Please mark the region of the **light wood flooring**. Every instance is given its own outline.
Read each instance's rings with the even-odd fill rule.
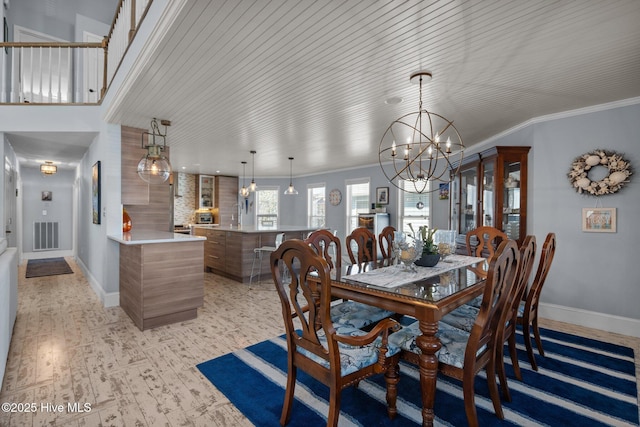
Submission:
[[[75,274],[25,279],[25,264],[20,266],[18,318],[16,322],[5,376],[0,393],[0,402],[36,403],[36,412],[8,413],[0,412],[0,426],[91,426],[251,426],[250,422],[196,369],[196,364],[236,350],[283,333],[279,302],[272,284],[268,281],[248,286],[205,272],[205,301],[197,319],[141,332],[119,307],[107,308],[103,307],[72,258],[67,258]],[[590,336],[633,347],[637,356],[640,349],[640,339],[613,334],[551,321],[544,321],[544,326],[581,335]],[[90,404],[90,412],[69,411],[67,403]],[[636,356],[636,377],[640,378],[640,365]],[[56,405],[61,405],[65,408],[57,413]]]

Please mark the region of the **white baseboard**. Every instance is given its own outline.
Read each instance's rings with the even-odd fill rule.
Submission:
[[[74,255],[72,250],[58,250],[56,251],[46,251],[30,252],[26,252],[22,254],[22,260],[39,259],[54,258],[72,256]]]
[[[82,270],[85,277],[89,283],[92,289],[96,294],[102,302],[104,307],[114,307],[119,306],[119,292],[106,293],[95,278],[80,259],[76,257],[76,263]]]
[[[630,336],[640,338],[640,320],[579,309],[551,304],[540,303],[539,308],[539,317],[577,325]]]

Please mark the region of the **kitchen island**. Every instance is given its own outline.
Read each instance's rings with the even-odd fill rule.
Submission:
[[[262,229],[251,226],[233,227],[226,227],[211,225],[194,225],[194,235],[207,237],[204,252],[204,270],[212,272],[232,279],[242,283],[249,283],[255,254],[253,249],[263,246],[274,246],[277,234],[285,232],[285,239],[303,239],[316,228],[303,226],[280,226],[276,229]],[[261,277],[266,280],[271,274],[269,267],[269,257],[267,253],[262,259]],[[260,270],[257,258],[256,260],[255,275]],[[253,280],[258,280],[256,275]]]
[[[156,231],[133,230],[119,235],[108,235],[109,239],[120,243],[119,263],[120,281],[120,305],[141,331],[163,325],[197,318],[197,308],[203,306],[204,280],[202,268],[205,238],[196,236]]]

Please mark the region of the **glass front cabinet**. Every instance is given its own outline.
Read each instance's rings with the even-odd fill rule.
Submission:
[[[480,226],[490,226],[500,229],[521,245],[526,233],[527,191],[527,160],[530,147],[521,146],[515,147],[498,146],[465,158],[457,175],[452,177],[451,221],[452,227],[458,231],[457,253],[466,253],[465,233]],[[458,164],[453,164],[453,170],[457,169]]]

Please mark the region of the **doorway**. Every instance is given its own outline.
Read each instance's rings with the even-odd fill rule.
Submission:
[[[5,236],[9,247],[17,247],[16,205],[16,188],[16,176],[15,167],[7,157],[5,157],[4,184],[4,206],[5,228]]]

